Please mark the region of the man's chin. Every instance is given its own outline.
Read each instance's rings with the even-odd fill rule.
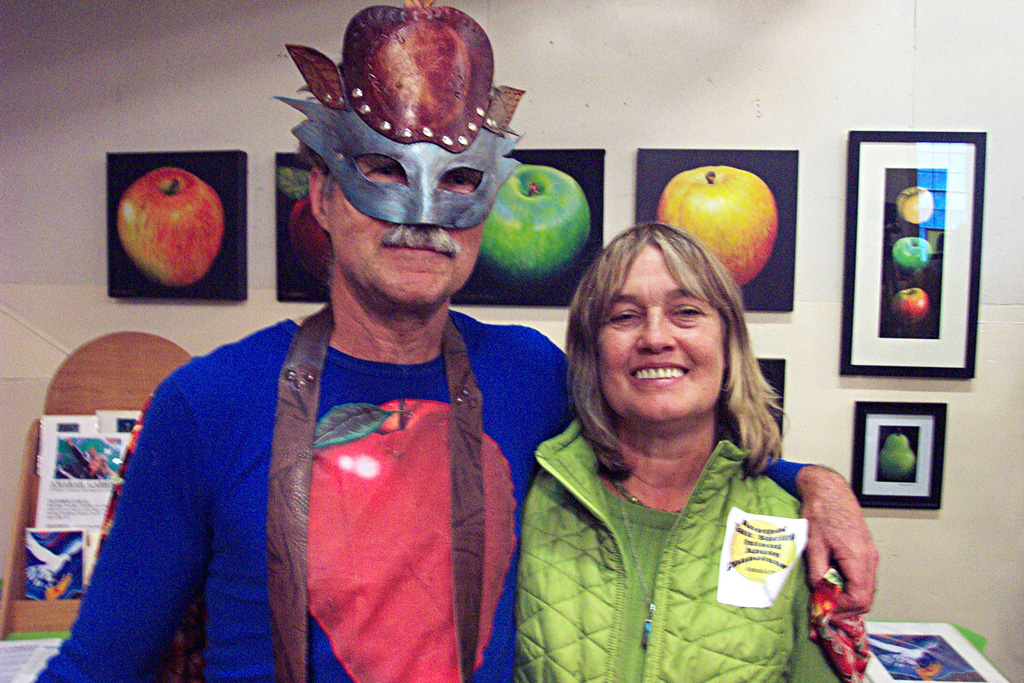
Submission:
[[[454,292],[463,285],[465,281],[451,282],[451,274],[441,278],[436,270],[427,268],[420,270],[413,268],[402,269],[401,277],[387,285],[376,288],[375,297],[381,306],[394,313],[416,313],[429,315],[448,305]],[[444,259],[446,264],[450,262],[449,257],[431,252],[420,254],[410,254],[409,258],[423,264],[430,261],[438,264],[438,259]]]

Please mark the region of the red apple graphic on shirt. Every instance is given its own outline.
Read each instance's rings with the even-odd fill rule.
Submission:
[[[379,405],[349,404],[336,407],[318,423],[309,510],[308,586],[310,612],[326,632],[335,654],[357,680],[458,681],[457,647],[453,628],[450,476],[447,452],[450,408],[446,403],[418,400],[396,400]],[[514,501],[508,464],[493,440],[484,435],[482,455],[488,514],[485,523],[484,593],[480,624],[478,662],[490,636],[491,624],[514,547]],[[382,646],[387,648],[388,657],[379,657]]]

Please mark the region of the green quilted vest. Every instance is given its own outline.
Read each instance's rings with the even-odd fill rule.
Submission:
[[[537,451],[541,468],[525,502],[518,581],[516,683],[623,682],[616,669],[624,635],[620,624],[626,589],[623,564],[628,545],[609,528],[606,499],[597,476],[597,460],[574,422],[564,433],[542,444]],[[796,619],[806,619],[807,590],[803,561],[799,561],[772,607],[765,609],[742,608],[718,603],[717,594],[720,554],[729,510],[735,506],[748,513],[798,518],[799,503],[766,477],[743,477],[743,453],[729,441],[719,443],[688,503],[673,527],[661,558],[653,597],[657,607],[645,660],[644,682],[715,683],[763,683],[788,680],[787,671],[797,629]]]

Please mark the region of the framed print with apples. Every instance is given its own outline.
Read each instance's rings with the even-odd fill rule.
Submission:
[[[245,300],[247,285],[246,239],[246,199],[247,159],[244,151],[127,153],[107,153],[107,197],[108,295],[120,298],[223,300]]]
[[[851,480],[853,489],[862,507],[940,509],[946,426],[946,403],[857,402],[855,407],[854,448]]]
[[[485,221],[480,253],[476,266],[465,286],[453,298],[453,303],[465,305],[534,306],[567,307],[586,268],[603,247],[603,211],[604,149],[573,149],[568,150],[514,150],[508,155],[521,163],[499,191],[493,209]]]
[[[966,379],[974,377],[979,293],[986,133],[972,133],[852,131],[849,136],[841,366],[841,374]]]
[[[324,302],[328,301],[327,272],[331,252],[329,240],[326,233],[312,215],[308,195],[309,166],[295,153],[276,153],[275,160],[276,256],[277,278],[277,300],[284,302]]]
[[[798,169],[798,151],[792,150],[639,149],[637,158],[636,222],[657,221],[684,228],[700,237],[722,262],[741,286],[746,309],[752,311],[788,312],[793,310]]]

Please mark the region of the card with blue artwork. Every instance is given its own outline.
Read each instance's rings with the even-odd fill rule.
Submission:
[[[867,621],[866,625],[872,653],[866,672],[868,683],[892,683],[896,681],[968,681],[978,683],[1009,683],[955,626],[942,623],[882,622]]]
[[[25,530],[25,597],[32,600],[56,600],[80,598],[83,594],[85,569],[84,565],[85,533],[82,529],[61,529],[57,530],[30,528]]]

